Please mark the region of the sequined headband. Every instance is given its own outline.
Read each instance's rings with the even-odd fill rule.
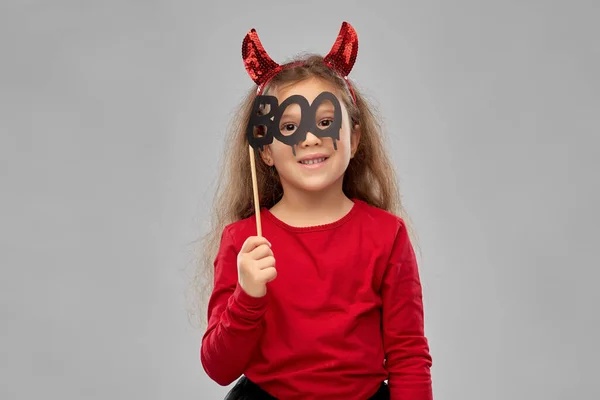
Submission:
[[[257,85],[257,95],[260,95],[267,83],[283,70],[295,66],[302,65],[302,62],[296,62],[280,65],[271,59],[260,42],[258,35],[255,29],[251,29],[245,37],[242,46],[242,56],[245,68],[251,78]],[[347,22],[343,22],[336,40],[330,51],[323,59],[324,64],[340,75],[346,83],[355,104],[356,104],[356,96],[348,78],[356,60],[358,49],[358,39],[357,34],[353,27]]]

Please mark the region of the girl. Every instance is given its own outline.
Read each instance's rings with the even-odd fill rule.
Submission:
[[[226,173],[216,199],[215,223],[205,255],[212,288],[208,304],[208,326],[202,339],[200,358],[207,375],[220,385],[228,385],[241,377],[225,399],[373,399],[432,400],[430,368],[432,361],[424,331],[422,292],[416,260],[391,163],[383,145],[380,128],[367,102],[347,78],[356,58],[357,45],[356,32],[345,22],[332,50],[326,57],[312,55],[281,66],[269,59],[253,29],[244,40],[243,55],[247,71],[258,86],[246,98],[228,139]],[[259,220],[254,213],[248,142],[259,142],[256,165],[260,206]],[[263,116],[263,127],[258,130],[252,120]],[[260,220],[262,235],[257,235]]]

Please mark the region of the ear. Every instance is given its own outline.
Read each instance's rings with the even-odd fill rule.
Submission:
[[[261,158],[265,164],[269,166],[273,166],[274,165],[273,161],[272,156],[270,145],[266,145],[260,153]]]
[[[359,124],[355,124],[352,130],[350,138],[351,142],[351,158],[353,158],[356,153],[360,140],[361,134],[361,128]]]

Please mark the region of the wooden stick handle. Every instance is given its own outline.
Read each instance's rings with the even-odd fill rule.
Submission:
[[[255,159],[255,153],[253,148],[249,145],[249,152],[251,168],[253,188],[254,200],[255,213],[257,229],[257,236],[262,237],[262,232],[260,214],[260,208],[258,188],[257,183],[257,179]]]

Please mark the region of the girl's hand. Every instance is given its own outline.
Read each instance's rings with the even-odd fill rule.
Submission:
[[[237,257],[238,275],[239,284],[246,293],[253,297],[262,297],[266,295],[266,284],[276,278],[277,272],[275,268],[275,259],[271,249],[271,245],[264,237],[250,236],[245,241]]]

